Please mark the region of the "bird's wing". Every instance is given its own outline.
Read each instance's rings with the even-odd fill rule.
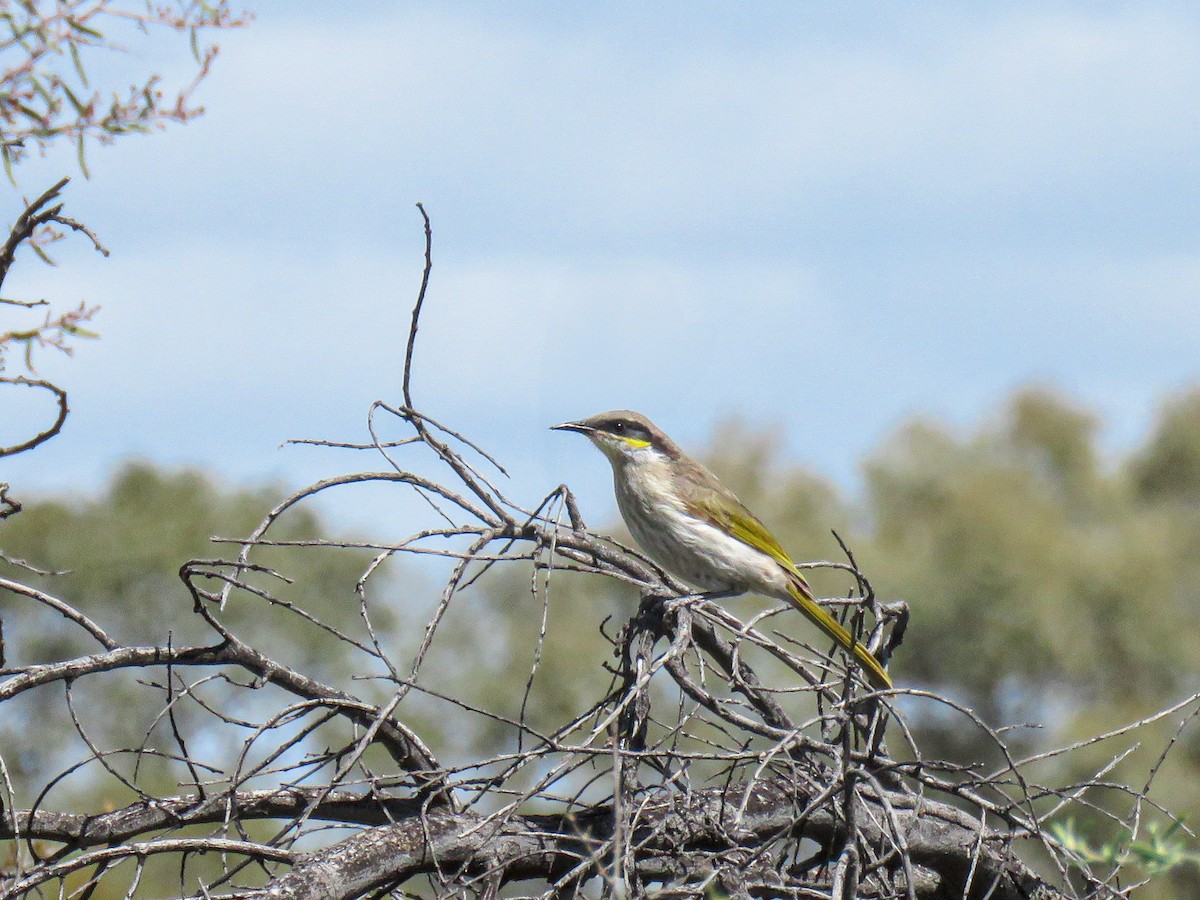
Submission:
[[[789,592],[793,605],[839,645],[854,656],[865,671],[869,684],[878,689],[892,688],[892,681],[884,668],[865,646],[857,641],[849,631],[820,606],[804,578],[776,538],[737,498],[732,492],[717,483],[714,487],[694,488],[685,506],[690,513],[710,523],[752,547],[771,556],[787,570],[791,581]]]
[[[789,570],[795,571],[795,565],[779,542],[760,520],[743,505],[732,492],[723,487],[711,488],[695,492],[685,505],[690,513],[712,524],[746,544],[769,555]]]

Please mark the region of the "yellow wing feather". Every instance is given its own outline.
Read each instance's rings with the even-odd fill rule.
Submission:
[[[792,577],[792,583],[789,587],[793,605],[845,651],[851,654],[863,669],[871,685],[877,689],[888,689],[893,686],[889,675],[873,654],[857,640],[816,601],[806,581],[777,539],[732,493],[721,493],[720,502],[707,502],[702,499],[690,505],[693,511],[744,543],[770,556],[782,565]]]
[[[813,598],[805,583],[803,590],[795,583],[790,589],[794,606],[842,648],[853,655],[856,660],[863,669],[869,683],[876,689],[890,689],[893,685],[889,675],[873,654],[859,642]]]
[[[752,547],[766,553],[790,570],[795,571],[795,566],[785,550],[766,526],[732,495],[721,496],[722,503],[699,501],[693,505],[694,511],[726,532]]]

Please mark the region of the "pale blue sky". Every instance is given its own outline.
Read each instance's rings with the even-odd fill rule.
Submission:
[[[92,489],[126,456],[207,467],[233,481],[275,479],[294,485],[357,465],[349,456],[276,446],[289,437],[361,438],[370,400],[397,400],[406,317],[420,276],[420,199],[434,218],[436,262],[413,386],[425,410],[475,437],[512,465],[515,495],[530,501],[562,480],[577,485],[598,521],[612,509],[603,459],[546,426],[618,405],[644,410],[687,446],[703,447],[715,422],[732,413],[783,430],[791,457],[853,489],[861,457],[914,413],[974,424],[1015,387],[1033,382],[1057,385],[1105,415],[1111,447],[1137,439],[1164,393],[1197,380],[1200,325],[1200,14],[1192,4],[713,3],[332,4],[276,0],[252,4],[258,22],[222,39],[222,53],[200,96],[209,114],[185,128],[92,151],[92,181],[73,175],[67,212],[93,225],[114,252],[104,261],[79,242],[59,252],[55,271],[26,260],[6,284],[6,294],[100,303],[102,340],[42,367],[71,390],[74,413],[63,435],[35,453],[6,462],[0,477],[20,489]],[[185,45],[131,41],[129,63],[188,76]],[[361,498],[336,506],[338,521],[392,530],[387,500]],[[22,178],[31,194],[73,167],[70,153],[30,166]],[[7,222],[18,208],[11,192],[0,207]]]

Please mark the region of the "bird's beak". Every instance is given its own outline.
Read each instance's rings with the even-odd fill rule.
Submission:
[[[551,430],[560,430],[577,432],[582,434],[589,435],[595,430],[593,427],[580,422],[569,422],[553,426],[552,425]]]

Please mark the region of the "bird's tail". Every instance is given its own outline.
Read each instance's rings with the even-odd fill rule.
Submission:
[[[793,605],[835,642],[856,660],[863,670],[868,682],[876,689],[889,689],[893,686],[890,677],[876,657],[817,602],[804,579],[797,573],[795,578],[791,579],[789,585],[789,592]]]

